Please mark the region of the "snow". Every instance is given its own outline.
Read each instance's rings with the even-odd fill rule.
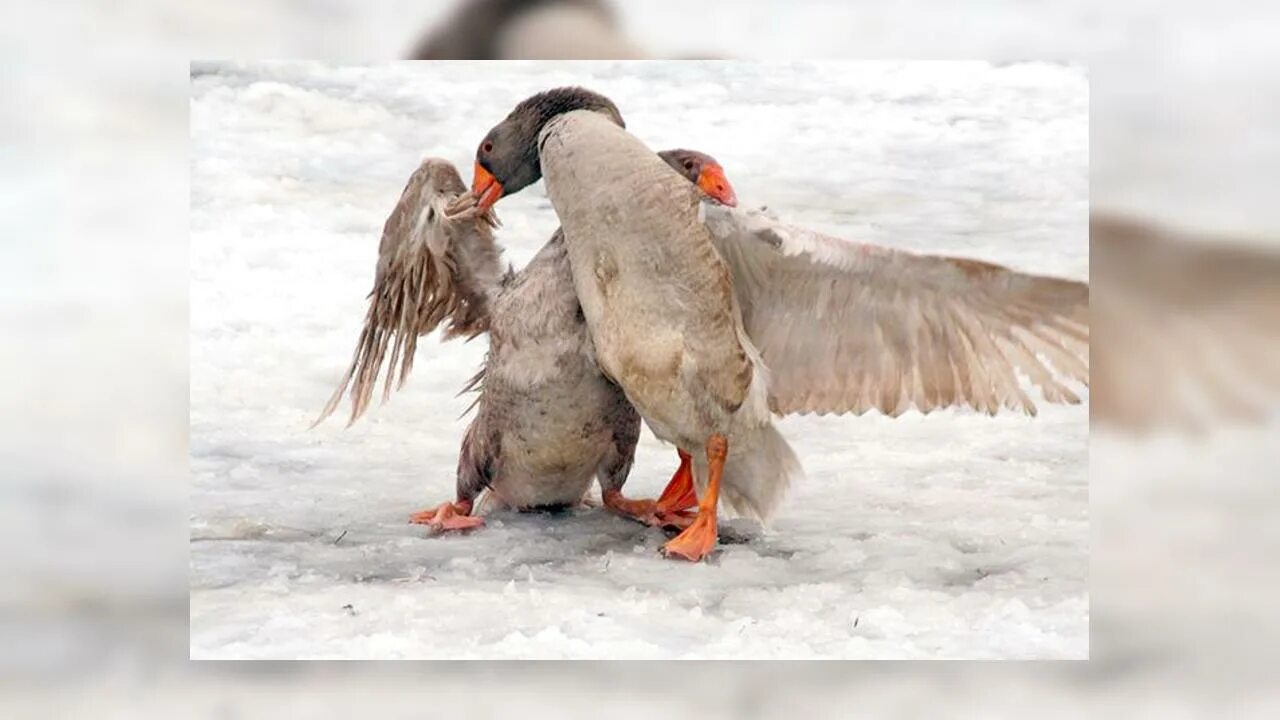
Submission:
[[[607,93],[621,106],[630,129],[656,149],[690,146],[720,159],[744,204],[767,204],[787,221],[857,240],[977,257],[1033,271],[1082,278],[1087,276],[1088,86],[1083,70],[1053,64],[648,62],[335,66],[307,63],[195,63],[191,99],[191,654],[198,658],[1082,658],[1088,655],[1088,407],[1043,407],[1037,418],[947,412],[926,417],[788,418],[780,424],[808,470],[768,529],[731,520],[718,554],[701,566],[665,561],[656,553],[666,535],[588,507],[556,516],[497,514],[483,530],[465,536],[431,537],[404,522],[409,512],[452,496],[456,455],[470,397],[455,397],[484,354],[484,343],[423,341],[408,387],[348,430],[336,419],[307,431],[348,361],[363,315],[382,223],[423,155],[444,155],[467,177],[476,142],[520,98],[543,88],[576,82]],[[556,222],[540,185],[501,202],[502,241],[518,267],[548,238]],[[675,454],[645,431],[626,492],[637,497],[656,495],[675,468]]]

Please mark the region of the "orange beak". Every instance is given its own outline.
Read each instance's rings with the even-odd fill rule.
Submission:
[[[494,205],[503,194],[503,185],[488,171],[478,162],[474,166],[472,192],[478,197],[477,208],[481,211],[485,211]]]
[[[736,195],[721,166],[713,163],[706,163],[699,174],[697,185],[705,194],[726,206],[733,207],[737,205]]]

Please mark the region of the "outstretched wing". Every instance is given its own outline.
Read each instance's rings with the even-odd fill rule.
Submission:
[[[491,234],[498,221],[491,213],[457,212],[458,203],[469,198],[454,166],[442,160],[428,159],[414,172],[384,227],[373,289],[365,321],[350,366],[313,427],[335,411],[345,390],[350,386],[351,414],[348,426],[366,411],[389,347],[390,355],[383,387],[383,401],[388,400],[392,387],[401,388],[412,368],[418,337],[447,322],[445,337],[472,337],[488,329],[490,300],[502,283],[501,251]]]
[[[1034,414],[1037,408],[1021,387],[1019,375],[1025,376],[1051,402],[1079,403],[1079,397],[1060,381],[1067,378],[1088,385],[1088,284],[1022,273],[995,264],[965,259],[924,255],[847,241],[779,223],[762,213],[705,205],[706,221],[717,247],[732,273],[746,333],[756,345],[770,371],[770,403],[775,413],[861,413],[873,408],[894,416],[914,407],[923,412],[951,406],[967,406],[993,415],[1001,406]]]
[[[1092,418],[1120,430],[1141,432],[1177,428],[1201,431],[1242,422],[1258,422],[1275,412],[1280,387],[1280,258],[1272,248],[1221,237],[1199,237],[1131,218],[1094,214],[1090,220],[1093,282],[1098,291],[1094,315],[1101,342],[1094,347]]]

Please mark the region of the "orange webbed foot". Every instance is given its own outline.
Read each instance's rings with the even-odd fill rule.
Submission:
[[[418,524],[427,525],[436,533],[471,530],[484,525],[484,518],[470,516],[471,508],[470,503],[462,502],[457,503],[445,502],[435,508],[428,509],[412,514],[409,519],[410,524]]]
[[[708,480],[707,491],[699,505],[698,514],[693,520],[681,533],[664,545],[663,550],[664,555],[669,558],[681,558],[694,562],[702,560],[713,551],[717,543],[718,531],[717,519],[719,488],[728,449],[728,442],[724,435],[715,432],[707,441],[706,448],[708,463]]]
[[[650,525],[658,524],[658,503],[652,500],[634,500],[625,498],[619,490],[607,490],[602,495],[603,504],[612,511],[625,517]]]
[[[680,465],[658,500],[633,500],[624,498],[619,490],[607,490],[603,494],[604,505],[620,515],[651,526],[685,528],[691,523],[694,515],[685,511],[697,505],[697,498],[692,479],[690,455],[678,449],[681,461]]]
[[[681,558],[695,563],[708,556],[716,547],[718,532],[717,519],[715,513],[711,512],[698,514],[681,533],[664,545],[662,551],[667,558]]]
[[[688,528],[697,517],[697,513],[689,510],[681,510],[666,512],[659,510],[656,519],[656,525],[665,528],[670,529],[683,530]]]

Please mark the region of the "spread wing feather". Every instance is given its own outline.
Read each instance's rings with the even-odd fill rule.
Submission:
[[[1095,315],[1101,341],[1094,349],[1094,391],[1090,407],[1093,420],[1131,433],[1175,429],[1201,431],[1243,423],[1259,423],[1274,415],[1280,396],[1280,269],[1280,257],[1272,247],[1228,237],[1193,235],[1142,220],[1096,213],[1090,217],[1091,255],[1094,282],[1100,293]]]
[[[446,161],[428,157],[413,174],[384,226],[373,288],[369,295],[369,306],[351,364],[313,426],[321,422],[336,410],[344,393],[350,387],[351,413],[348,425],[355,422],[369,406],[380,371],[391,350],[383,384],[383,402],[389,398],[392,388],[401,388],[412,369],[418,337],[445,323],[444,337],[472,337],[488,329],[490,301],[502,284],[501,250],[491,234],[498,221],[492,214],[477,214],[459,206],[470,198],[455,168]]]
[[[748,212],[706,204],[706,221],[719,251],[732,273],[745,328],[770,370],[770,403],[775,413],[862,413],[873,408],[894,416],[914,407],[924,413],[951,406],[965,406],[993,415],[1002,407],[1035,415],[1036,405],[1023,389],[1024,380],[1037,388],[1048,402],[1078,403],[1080,398],[1065,382],[1089,383],[1089,289],[1087,283],[1024,273],[981,261],[913,253],[847,241],[778,222],[762,212]]]

